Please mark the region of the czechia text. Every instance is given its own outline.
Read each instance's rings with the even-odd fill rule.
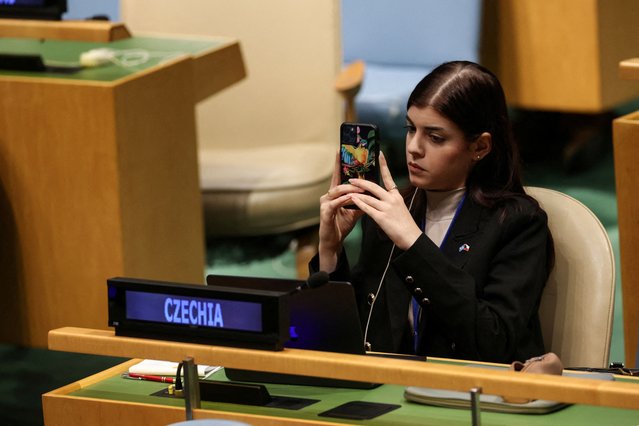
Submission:
[[[221,306],[217,303],[200,301],[188,299],[166,298],[164,304],[164,315],[167,322],[171,323],[186,324],[213,327],[224,327],[224,323]]]

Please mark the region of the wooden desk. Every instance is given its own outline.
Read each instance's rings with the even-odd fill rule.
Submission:
[[[109,331],[72,328],[62,328],[49,332],[49,349],[96,354],[177,361],[192,355],[197,363],[247,369],[393,384],[407,386],[411,385],[465,391],[475,387],[482,387],[484,393],[539,398],[600,406],[616,407],[635,410],[639,409],[639,383],[608,381],[528,374],[476,368],[444,361],[424,363],[406,360],[288,349],[280,352],[262,351],[134,338],[118,337]],[[69,413],[82,413],[77,424],[107,424],[116,420],[122,425],[129,420],[161,418],[165,424],[174,419],[183,419],[183,412],[178,408],[141,403],[73,397],[70,393],[115,375],[127,367],[125,365],[49,393],[42,396],[46,424],[57,424],[60,419],[70,422]],[[221,410],[201,409],[194,412],[195,419],[217,417],[248,421],[252,424],[300,424],[300,420],[287,421],[262,414],[231,413]],[[639,417],[639,412],[621,410],[616,414],[628,415],[636,421]],[[304,424],[326,424],[316,420]],[[420,417],[412,417],[411,424]],[[538,419],[544,423],[544,415]]]
[[[637,111],[613,120],[613,140],[618,217],[623,305],[625,360],[627,366],[636,366],[637,347],[639,339],[639,264],[636,260],[636,254],[639,249],[639,199],[637,189],[639,185],[639,111]],[[623,60],[619,65],[619,73],[621,78],[639,80],[639,58]],[[638,88],[639,84],[635,83]]]
[[[195,418],[219,418],[243,421],[253,425],[296,425],[363,424],[372,426],[444,425],[469,425],[471,416],[469,409],[454,409],[437,407],[407,402],[404,397],[404,386],[387,384],[376,388],[367,390],[272,384],[265,384],[270,395],[309,399],[317,401],[306,407],[296,410],[206,401],[202,401],[200,410],[196,410]],[[166,385],[159,383],[126,380],[119,376],[138,360],[133,360],[48,393],[43,396],[45,418],[47,426],[56,425],[137,425],[143,417],[145,425],[163,425],[185,420],[184,400],[152,395],[166,389]],[[538,425],[622,425],[635,426],[639,417],[639,411],[596,406],[572,405],[555,412],[545,415],[528,415],[482,412],[481,419],[483,425],[533,426]],[[350,401],[386,403],[400,406],[395,410],[370,420],[361,421],[322,417],[318,414]],[[214,373],[210,380],[227,381],[224,371]],[[440,365],[444,360],[432,360]]]
[[[65,325],[107,328],[106,279],[117,275],[183,282],[202,283],[204,279],[204,234],[196,149],[195,104],[245,76],[238,40],[227,38],[168,39],[138,36],[107,42],[94,42],[22,38],[0,38],[0,52],[41,54],[46,62],[77,62],[81,52],[100,47],[150,52],[147,63],[127,68],[112,64],[68,74],[0,71],[0,280],[2,284],[0,341],[46,347],[48,330]]]

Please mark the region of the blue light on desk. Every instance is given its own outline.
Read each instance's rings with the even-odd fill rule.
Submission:
[[[258,303],[214,299],[198,297],[190,297],[167,294],[133,291],[127,290],[126,295],[126,315],[127,319],[164,323],[181,324],[204,327],[221,328],[237,330],[259,332],[263,331],[262,324],[262,306]]]

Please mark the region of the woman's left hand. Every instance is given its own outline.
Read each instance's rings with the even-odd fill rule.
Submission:
[[[363,179],[350,179],[350,183],[372,194],[355,193],[351,194],[351,199],[362,211],[370,216],[396,245],[399,249],[406,250],[412,246],[422,232],[413,219],[393,179],[384,156],[381,152],[379,158],[381,176],[384,187]]]

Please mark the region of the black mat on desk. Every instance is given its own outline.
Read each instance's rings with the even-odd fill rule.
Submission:
[[[352,401],[318,414],[318,416],[325,417],[331,417],[358,420],[369,420],[387,413],[401,407],[400,405],[392,404],[365,402],[363,401]]]
[[[44,63],[41,55],[29,54],[0,53],[0,70],[20,71],[43,72],[71,74],[81,71],[82,67],[73,65],[48,65]]]
[[[299,410],[320,401],[319,400],[284,396],[277,396],[271,395],[269,401],[263,404],[258,404],[265,407],[293,410]],[[183,398],[169,394],[167,389],[162,389],[162,390],[152,393],[152,396],[175,398]],[[242,404],[239,402],[219,401],[201,398],[203,401],[214,402],[220,402],[235,403]],[[246,404],[249,405],[258,405],[256,404]]]

